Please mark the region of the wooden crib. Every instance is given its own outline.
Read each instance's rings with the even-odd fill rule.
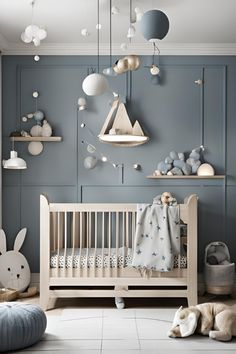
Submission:
[[[40,195],[40,305],[45,310],[52,306],[56,298],[65,297],[187,297],[189,305],[197,305],[197,195],[191,195],[185,199],[184,204],[180,204],[180,217],[187,229],[187,253],[185,257],[186,262],[183,267],[183,255],[178,256],[175,267],[172,271],[164,273],[153,271],[150,277],[142,276],[139,270],[132,268],[131,263],[136,221],[136,212],[137,204],[121,204],[50,203],[45,195]]]

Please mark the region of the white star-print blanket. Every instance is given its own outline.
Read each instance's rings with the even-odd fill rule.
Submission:
[[[158,271],[165,272],[173,269],[174,256],[180,253],[180,225],[179,206],[172,206],[152,204],[139,204],[137,207],[137,224],[134,242],[132,266],[144,271]]]

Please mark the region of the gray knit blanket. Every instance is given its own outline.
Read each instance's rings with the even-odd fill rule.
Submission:
[[[173,269],[174,256],[180,254],[180,225],[179,206],[172,206],[152,204],[153,205],[139,204],[137,208],[137,223],[134,244],[132,266],[145,271],[150,270],[165,272]]]

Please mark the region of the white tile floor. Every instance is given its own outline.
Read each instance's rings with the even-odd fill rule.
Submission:
[[[169,307],[167,306],[147,308],[138,306],[138,300],[135,300],[135,307],[130,306],[131,299],[129,299],[129,308],[122,310],[117,310],[115,307],[111,308],[112,304],[110,301],[106,307],[106,300],[102,302],[98,299],[94,299],[97,305],[79,306],[74,303],[70,306],[68,302],[56,309],[47,312],[48,323],[46,332],[42,340],[37,344],[19,353],[29,354],[54,354],[58,353],[73,354],[77,353],[82,354],[155,354],[167,354],[174,353],[178,354],[205,353],[209,354],[213,353],[224,354],[236,353],[236,338],[231,342],[227,343],[223,343],[211,340],[207,337],[198,336],[194,336],[184,339],[169,339],[166,334],[170,326],[177,307],[175,306]]]

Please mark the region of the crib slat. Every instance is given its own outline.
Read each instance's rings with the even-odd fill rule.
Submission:
[[[112,266],[111,253],[111,212],[109,212],[108,221],[108,259],[109,275],[110,277],[110,270]]]
[[[104,242],[105,226],[105,216],[104,214],[106,213],[102,212],[102,276],[104,276]]]
[[[81,257],[82,249],[82,245],[83,239],[82,241],[83,233],[83,213],[81,212],[79,212],[79,258],[78,256],[79,260],[79,273],[81,277]]]
[[[116,249],[116,275],[118,278],[118,261],[119,261],[118,257],[119,241],[119,221],[120,223],[119,216],[119,212],[116,212],[116,231],[115,238],[116,236],[115,240],[116,246],[115,245]]]
[[[74,266],[73,268],[74,260],[75,244],[75,240],[76,228],[75,230],[76,224],[76,214],[74,211],[72,214],[72,241],[71,248],[72,246],[71,256],[72,260],[71,269],[71,274],[72,278],[74,274]]]
[[[97,212],[95,212],[94,221],[94,233],[95,237],[94,244],[94,278],[96,275],[96,266],[97,250],[97,245],[98,231],[97,214]]]
[[[65,212],[64,215],[64,270],[66,269],[67,253],[67,212]]]
[[[121,213],[123,214],[123,218],[122,223],[123,221],[122,228],[122,237],[123,243],[122,247],[123,259],[122,268],[124,268],[125,252],[125,218],[126,214],[125,212]]]
[[[57,214],[57,265],[56,263],[57,271],[57,276],[59,276],[59,264],[60,248],[60,212],[55,213]]]

